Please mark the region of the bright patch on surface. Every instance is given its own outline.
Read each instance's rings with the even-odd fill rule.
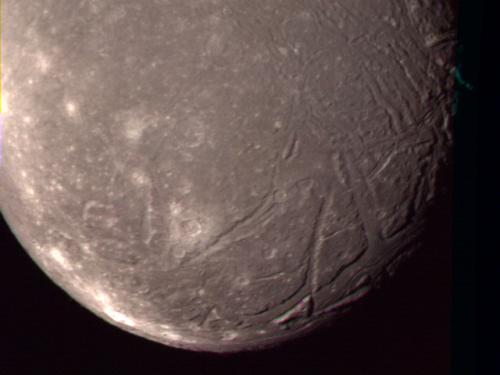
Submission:
[[[68,102],[66,102],[65,107],[67,115],[71,117],[75,116],[77,112],[77,107],[75,103],[70,101]]]
[[[121,312],[117,310],[112,301],[110,296],[99,290],[95,295],[96,300],[102,308],[103,312],[111,319],[118,323],[124,324],[131,327],[135,327],[137,322],[133,319]]]
[[[2,164],[3,158],[3,125],[4,121],[3,120],[3,116],[0,112],[0,165]]]
[[[209,237],[212,232],[212,228],[210,224],[210,220],[199,210],[193,210],[192,208],[183,206],[180,202],[175,201],[170,203],[169,207],[170,227],[171,236],[177,244],[192,245],[205,241]]]
[[[136,170],[131,173],[131,178],[134,185],[139,186],[145,186],[150,184],[150,180],[148,176],[141,170]]]
[[[3,115],[9,112],[9,107],[7,97],[2,91],[1,104],[1,114]]]
[[[39,53],[36,58],[36,66],[41,73],[44,74],[48,73],[51,67],[51,65],[50,61],[47,56],[42,53]]]
[[[170,326],[166,325],[161,325],[162,332],[161,330],[161,335],[167,339],[174,341],[178,341],[182,340],[182,336],[177,333],[174,332]]]
[[[36,195],[35,191],[31,186],[27,186],[24,191],[28,197],[32,198],[33,197]]]
[[[136,324],[134,320],[122,313],[109,307],[105,307],[107,308],[104,308],[104,313],[110,317],[110,318],[119,323],[125,324],[125,325],[133,327],[137,325]]]
[[[142,136],[143,132],[146,127],[146,124],[142,121],[138,119],[132,118],[125,123],[125,137],[132,142],[140,140]]]
[[[66,270],[72,270],[73,268],[65,256],[61,251],[59,248],[54,247],[50,250],[49,254],[52,258],[54,260],[63,268]]]

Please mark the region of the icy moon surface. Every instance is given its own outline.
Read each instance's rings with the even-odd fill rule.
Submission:
[[[276,344],[307,332],[339,316],[376,286],[382,276],[394,272],[399,261],[412,252],[425,224],[426,214],[440,190],[440,170],[449,160],[455,19],[453,0],[147,0],[3,0],[3,120],[0,177],[0,209],[15,234],[37,264],[79,303],[113,324],[128,331],[168,345],[195,350],[236,351]]]

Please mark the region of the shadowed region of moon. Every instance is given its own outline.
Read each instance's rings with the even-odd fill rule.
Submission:
[[[0,206],[3,215],[26,250],[49,277],[86,308],[125,330],[165,344],[188,349],[225,352],[261,348],[301,336],[346,313],[418,247],[434,203],[448,187],[441,177],[450,157],[456,8],[454,1],[413,0],[295,1],[87,0],[64,2],[56,0],[3,0],[3,125],[0,174]]]

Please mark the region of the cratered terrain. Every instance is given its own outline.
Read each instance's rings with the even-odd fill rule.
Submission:
[[[344,314],[417,248],[431,206],[445,187],[439,177],[450,156],[456,8],[453,1],[413,0],[257,0],[147,0],[3,0],[2,150],[0,172],[0,209],[18,239],[45,273],[82,305],[113,324],[135,334],[178,348],[225,352],[267,347],[300,336]]]

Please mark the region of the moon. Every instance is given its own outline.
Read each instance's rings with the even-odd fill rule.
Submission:
[[[2,109],[0,184],[0,211],[25,249],[46,274],[85,308],[128,332],[174,347],[200,351],[227,352],[266,348],[306,334],[344,315],[417,249],[429,212],[440,193],[448,188],[439,177],[450,160],[456,13],[455,1],[409,0],[289,0],[285,1],[107,0],[3,0]]]

